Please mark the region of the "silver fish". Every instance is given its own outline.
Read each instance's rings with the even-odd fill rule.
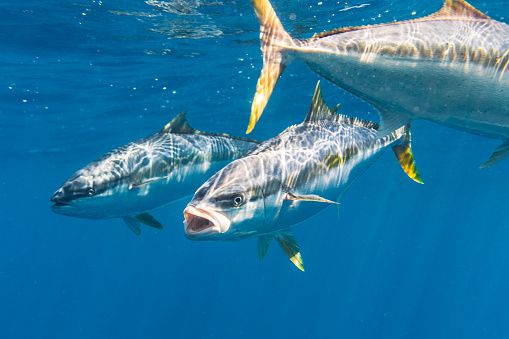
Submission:
[[[285,68],[294,60],[303,61],[313,70],[330,81],[373,105],[381,114],[379,136],[383,136],[415,119],[424,119],[477,135],[504,140],[483,167],[487,167],[509,156],[509,75],[506,71],[509,63],[509,26],[490,18],[462,0],[446,0],[441,10],[429,16],[413,20],[369,26],[342,28],[315,35],[311,38],[302,40],[292,38],[284,29],[268,0],[250,0],[261,25],[261,47],[263,54],[263,66],[253,101],[248,133],[253,129],[264,109],[275,85]]]
[[[162,225],[153,217],[148,212],[192,195],[200,183],[232,160],[240,156],[260,142],[221,134],[204,133],[193,129],[186,120],[186,111],[177,116],[158,133],[118,148],[104,155],[75,173],[54,194],[51,199],[54,204],[51,211],[59,214],[89,219],[122,218],[130,229],[137,235],[141,235],[140,222],[153,227],[161,229]]]
[[[271,240],[275,238],[285,253],[298,268],[304,270],[299,248],[290,228],[318,213],[330,203],[337,204],[350,185],[359,177],[386,148],[391,146],[406,173],[415,181],[422,183],[416,168],[410,146],[410,126],[406,125],[380,139],[376,138],[378,124],[337,114],[335,109],[331,111],[324,102],[318,84],[305,122],[288,128],[277,136],[264,142],[228,165],[213,176],[199,188],[184,212],[186,237],[192,240],[206,240],[227,241],[258,237],[258,255],[262,261]]]

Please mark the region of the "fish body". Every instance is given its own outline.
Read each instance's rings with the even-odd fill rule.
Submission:
[[[313,70],[335,84],[356,95],[374,106],[381,114],[379,136],[383,136],[415,119],[424,119],[477,135],[502,140],[506,143],[509,138],[509,46],[509,25],[493,20],[462,0],[446,0],[442,10],[420,19],[369,26],[343,28],[315,35],[311,38],[302,40],[294,39],[285,31],[270,4],[267,0],[251,0],[261,25],[261,36],[264,64],[253,103],[251,119],[248,132],[252,130],[263,110],[278,79],[286,67],[294,60],[304,61]],[[500,160],[509,154],[504,151],[491,158],[487,166]]]
[[[260,142],[218,134],[206,133],[194,130],[187,122],[185,111],[176,117],[157,134],[135,141],[111,151],[81,169],[67,180],[51,199],[53,212],[65,215],[90,219],[123,218],[126,223],[136,234],[140,234],[140,222],[158,228],[163,228],[148,212],[192,195],[200,183],[232,160],[240,156]]]
[[[361,175],[386,148],[392,146],[406,172],[415,180],[420,182],[410,149],[410,126],[405,126],[382,138],[377,138],[377,124],[340,115],[328,109],[317,87],[307,118],[302,124],[290,127],[277,136],[262,143],[240,158],[232,162],[214,175],[197,190],[193,198],[184,211],[186,236],[192,240],[218,240],[223,241],[240,240],[252,237],[259,237],[258,253],[262,259],[273,236],[286,253],[299,268],[303,269],[297,244],[289,229],[326,208],[328,203],[336,204],[353,181]]]

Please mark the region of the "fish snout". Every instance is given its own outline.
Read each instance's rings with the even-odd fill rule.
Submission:
[[[74,203],[70,201],[69,196],[66,192],[66,189],[61,188],[56,191],[50,199],[50,201],[54,203],[51,208],[53,212],[61,214],[65,214],[73,212],[79,209]]]
[[[184,211],[184,229],[186,237],[191,240],[203,240],[208,236],[216,234],[225,233],[229,228],[231,224],[230,220],[226,216],[221,213],[214,211],[197,208],[189,204]]]
[[[55,192],[51,198],[50,201],[54,203],[58,203],[63,201],[65,197],[65,193],[64,192],[61,188]]]

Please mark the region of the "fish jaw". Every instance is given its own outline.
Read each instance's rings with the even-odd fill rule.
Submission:
[[[54,203],[51,207],[51,210],[55,213],[59,214],[64,215],[74,216],[79,213],[79,209],[77,205],[67,199],[64,190],[61,188],[57,190],[51,198],[50,201]]]
[[[69,202],[55,202],[51,207],[52,212],[63,215],[74,216],[79,212],[79,208],[73,204]]]
[[[227,232],[231,225],[231,221],[223,214],[219,212],[195,207],[190,205],[188,205],[184,211],[184,228],[186,237],[191,240],[205,240],[211,236]]]

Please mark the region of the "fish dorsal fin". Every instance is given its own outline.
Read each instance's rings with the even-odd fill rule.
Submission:
[[[304,122],[309,122],[322,120],[326,120],[333,114],[325,102],[321,93],[320,85],[320,81],[318,81],[315,90],[309,110]]]
[[[472,6],[465,1],[461,0],[445,0],[443,7],[435,13],[431,15],[421,19],[422,20],[440,18],[451,18],[455,17],[460,18],[489,19],[489,17]]]
[[[335,106],[331,111],[325,102],[321,93],[320,83],[318,80],[309,110],[304,123],[307,123],[323,121],[328,121],[347,124],[374,129],[378,129],[378,124],[370,121],[361,120],[354,117],[350,117],[340,114],[336,113],[338,109],[339,105]]]
[[[173,133],[178,134],[196,134],[203,135],[224,137],[232,139],[250,142],[260,144],[260,141],[246,138],[232,136],[224,133],[212,133],[204,132],[197,130],[190,126],[187,120],[186,115],[187,111],[184,110],[180,113],[167,124],[164,128],[159,131],[159,134]]]
[[[180,113],[174,118],[159,132],[160,134],[167,133],[190,134],[196,134],[200,132],[191,127],[188,122],[186,116],[186,112],[185,110]]]
[[[309,41],[333,35],[338,34],[360,30],[368,29],[390,25],[396,25],[409,23],[444,19],[446,18],[451,19],[457,18],[458,19],[462,18],[463,19],[467,18],[474,19],[492,19],[472,6],[465,1],[461,0],[445,0],[443,7],[438,11],[428,16],[420,18],[374,25],[353,26],[340,28],[320,33],[315,34]]]
[[[304,268],[302,258],[300,254],[300,249],[292,230],[287,229],[278,232],[274,234],[274,237],[280,246],[283,251],[294,264],[297,267],[304,272]]]

